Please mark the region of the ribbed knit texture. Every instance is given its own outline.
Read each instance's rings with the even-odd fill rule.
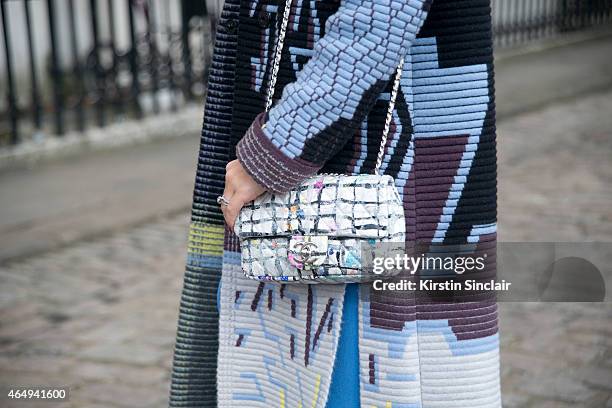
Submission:
[[[174,407],[216,407],[216,374],[218,343],[218,314],[215,306],[217,287],[221,275],[224,234],[223,218],[215,199],[223,192],[224,171],[229,155],[230,134],[232,121],[233,83],[237,41],[237,31],[231,22],[238,20],[239,0],[226,0],[217,31],[213,59],[210,71],[194,192],[191,226],[189,236],[188,256],[181,298],[177,334],[173,364],[169,406]]]
[[[263,132],[262,127],[265,122],[266,113],[262,112],[255,119],[237,146],[236,154],[247,170],[259,184],[266,186],[267,191],[278,192],[285,192],[298,185],[306,178],[316,174],[322,166],[307,162],[300,158],[291,158],[287,156],[273,144]]]
[[[315,167],[321,167],[349,140],[372,107],[386,84],[392,79],[401,57],[406,54],[424,20],[431,0],[346,0],[335,14],[329,17],[325,24],[325,36],[315,43],[312,50],[312,57],[299,72],[295,80],[287,85],[282,92],[281,102],[270,110],[265,129],[255,120],[238,146],[238,157],[248,172],[261,184],[271,190],[286,191],[300,183],[292,174],[301,174],[303,179],[311,175],[304,172],[297,160],[301,159]],[[282,185],[272,183],[261,163],[279,161],[283,158],[283,166],[278,168],[286,178]],[[268,143],[261,140],[269,140],[277,151],[256,148]],[[250,150],[245,145],[253,145]],[[292,49],[289,43],[285,48]]]
[[[415,20],[398,26],[384,20],[359,27],[358,21],[336,13],[346,7],[347,14],[385,13],[385,4],[416,11],[423,2],[314,1],[294,0],[275,95],[276,105],[264,130],[255,119],[263,110],[276,35],[274,21],[283,12],[284,2],[229,2],[225,4],[207,98],[194,201],[187,269],[181,307],[172,383],[171,406],[214,407],[217,400],[214,385],[217,339],[215,300],[217,278],[223,273],[219,407],[325,407],[336,345],[344,286],[310,290],[306,287],[288,289],[244,280],[238,267],[238,239],[223,228],[221,214],[214,200],[222,192],[225,163],[238,155],[257,180],[280,191],[298,183],[300,176],[275,173],[284,167],[305,176],[315,168],[322,172],[372,173],[388,105],[392,68],[399,59],[377,51],[377,40],[365,46],[373,58],[365,65],[381,74],[357,79],[360,86],[351,83],[350,62],[342,48],[334,49],[331,28],[349,43],[368,32],[388,41],[391,29],[402,40],[420,24]],[[394,177],[405,209],[408,246],[426,243],[476,243],[481,250],[496,247],[496,171],[495,116],[490,0],[434,0],[416,39],[411,39],[381,171]],[[372,291],[369,285],[360,286],[359,325],[361,407],[500,407],[497,308],[492,296],[459,303],[432,302],[405,292],[393,294]],[[319,77],[324,84],[309,84]],[[398,52],[406,43],[396,43]]]

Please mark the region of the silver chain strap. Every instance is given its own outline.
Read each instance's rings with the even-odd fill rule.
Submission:
[[[268,112],[271,107],[275,87],[281,59],[282,53],[282,49],[284,45],[284,40],[288,23],[292,0],[286,0],[286,3],[283,15],[283,19],[281,25],[277,43],[275,48],[274,55],[275,53],[274,60],[272,70],[270,78],[270,83],[268,89],[265,111]]]
[[[267,95],[265,111],[268,112],[272,106],[273,96],[279,70],[286,31],[288,24],[291,5],[293,0],[286,0],[283,16],[277,42],[274,53],[274,58]],[[399,89],[400,82],[404,61],[404,57],[402,57],[397,67],[392,90],[387,113],[376,164],[375,169],[375,174],[378,174],[385,154],[385,149],[396,100]]]
[[[399,89],[400,81],[401,76],[404,62],[404,57],[402,57],[399,63],[397,68],[394,82],[390,99],[387,113],[382,135],[380,148],[378,153],[377,160],[375,168],[375,174],[379,174],[380,167],[381,167],[385,152],[385,148],[387,141],[388,134],[390,130],[390,126],[392,119],[395,103]]]

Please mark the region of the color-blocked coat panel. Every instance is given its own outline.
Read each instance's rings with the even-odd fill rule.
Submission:
[[[310,295],[306,292],[281,299],[280,287],[264,285],[254,311],[251,307],[260,288],[256,282],[236,279],[242,272],[236,269],[237,238],[227,230],[221,232],[222,218],[214,199],[222,190],[225,163],[235,157],[235,146],[264,106],[265,88],[275,37],[273,22],[281,8],[274,2],[226,0],[217,40],[207,99],[194,195],[192,228],[173,372],[171,406],[216,407],[214,387],[206,373],[214,372],[217,336],[213,306],[216,281],[221,273],[228,282],[222,300],[222,327],[219,375],[219,406],[246,406],[239,394],[243,391],[252,398],[263,393],[269,405],[253,401],[262,406],[324,406],[332,368],[342,294],[313,296],[317,316],[309,321],[290,317],[307,312]],[[496,174],[495,119],[489,0],[435,0],[417,39],[407,56],[382,167],[384,173],[393,176],[404,205],[409,241],[494,243],[496,231]],[[500,406],[497,316],[495,301],[431,306],[409,296],[390,298],[362,286],[360,308],[360,369],[362,406],[435,407]],[[325,23],[341,4],[337,1],[294,0],[275,98],[280,98],[285,85],[294,81],[313,54],[315,44],[325,33]],[[389,97],[389,84],[373,97],[373,106],[321,171],[356,173],[373,171]],[[313,340],[319,330],[318,344],[331,354],[318,353],[317,366],[306,364],[306,339]],[[282,376],[306,378],[306,385],[289,384]],[[246,331],[252,339],[267,345],[250,350]],[[245,291],[245,303],[235,302],[236,289]],[[292,332],[294,336],[294,366],[289,367]],[[321,327],[320,323],[331,297],[335,298]],[[292,322],[289,326],[277,323],[288,316]]]

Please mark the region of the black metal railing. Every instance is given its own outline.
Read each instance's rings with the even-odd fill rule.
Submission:
[[[492,7],[493,27],[495,42],[498,47],[519,45],[547,38],[556,37],[572,31],[583,30],[612,22],[612,0],[492,0]]]
[[[62,135],[71,130],[83,130],[91,125],[104,126],[110,122],[167,110],[175,110],[190,99],[200,99],[204,91],[208,65],[211,58],[211,22],[207,14],[204,0],[0,0],[1,27],[0,78],[0,146],[46,135]]]
[[[222,0],[0,0],[1,29],[0,54],[0,146],[18,143],[25,140],[43,138],[47,135],[60,136],[71,130],[81,131],[91,126],[104,126],[111,122],[128,118],[140,118],[151,113],[175,110],[190,100],[201,102],[211,53],[214,23],[207,13],[206,1],[214,10]],[[493,28],[496,47],[510,46],[610,23],[612,19],[612,0],[492,0]]]

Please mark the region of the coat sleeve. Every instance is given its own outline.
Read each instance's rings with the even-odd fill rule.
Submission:
[[[269,112],[259,114],[238,144],[236,150],[237,157],[247,171],[259,184],[274,192],[285,192],[295,187],[305,179],[315,174],[346,142],[366,116],[393,75],[402,55],[406,55],[426,17],[432,0],[344,0],[341,6],[326,22],[325,35],[314,44],[312,57],[296,75],[296,80],[285,87],[281,97]]]

